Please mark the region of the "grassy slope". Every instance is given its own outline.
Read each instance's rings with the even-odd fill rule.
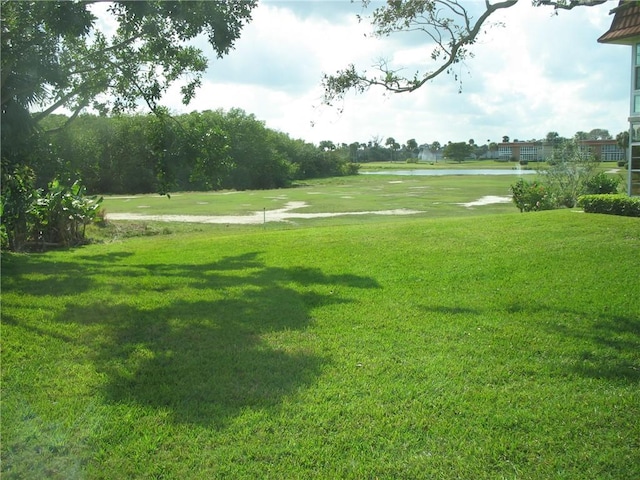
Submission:
[[[217,238],[208,232],[139,239],[31,256],[3,255],[2,346],[2,478],[555,478],[640,478],[640,305],[637,294],[640,287],[640,223],[635,219],[556,211],[468,218],[412,219],[388,223],[232,234]]]

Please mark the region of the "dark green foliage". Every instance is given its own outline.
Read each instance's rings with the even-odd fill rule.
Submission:
[[[601,194],[597,195],[584,195],[579,198],[578,205],[583,208],[586,213],[597,213],[635,217],[640,217],[640,198],[634,197],[630,197],[621,194],[617,195],[613,194]]]
[[[0,199],[1,230],[2,247],[17,250],[23,246],[27,239],[30,227],[33,223],[31,212],[31,207],[35,201],[37,194],[35,187],[35,175],[29,167],[10,167],[3,162],[2,169],[2,195]]]
[[[86,189],[77,181],[70,186],[63,185],[57,179],[49,184],[46,192],[38,192],[38,196],[30,208],[34,222],[31,231],[32,241],[46,245],[50,244],[64,246],[76,245],[84,242],[86,225],[94,221],[97,217],[102,199],[85,197]]]
[[[80,40],[87,35],[95,19],[84,4],[73,2],[26,2],[2,1],[0,18],[2,27],[1,44],[2,81],[1,86],[2,158],[16,164],[19,160],[15,154],[15,149],[25,146],[29,141],[29,137],[36,129],[37,120],[30,115],[30,109],[46,102],[48,98],[54,99],[59,92],[54,87],[74,89],[71,84],[70,72],[76,69],[69,49],[76,47],[82,49]],[[67,72],[64,71],[62,63],[67,63]],[[58,98],[65,97],[61,94]]]
[[[453,143],[450,143],[444,147],[443,154],[445,158],[453,160],[459,162],[463,161],[471,156],[473,150],[472,146],[465,142],[457,142]]]
[[[86,190],[78,180],[70,186],[66,186],[57,180],[50,182],[46,190],[35,189],[33,172],[27,167],[19,167],[9,174],[3,174],[3,191],[0,212],[2,223],[1,239],[3,248],[18,250],[51,246],[69,246],[81,244],[85,241],[85,226],[97,219],[102,199],[86,197]]]
[[[598,163],[588,151],[583,149],[577,141],[573,140],[562,143],[555,148],[551,157],[547,161],[548,166],[540,171],[542,182],[535,181],[530,183],[522,179],[512,186],[513,198],[514,202],[521,212],[562,207],[575,207],[579,197],[586,194],[616,194],[621,178],[612,177],[602,172],[597,171]]]
[[[584,186],[584,194],[612,194],[617,193],[620,181],[619,178],[612,178],[603,172],[599,172],[585,181]]]
[[[514,203],[519,208],[520,212],[525,212],[554,209],[556,205],[553,197],[546,186],[537,181],[530,182],[520,178],[515,184],[511,185],[512,197]]]
[[[189,104],[207,66],[206,54],[188,41],[204,36],[218,57],[228,54],[257,3],[253,0],[238,2],[172,1],[113,2],[108,8],[109,19],[118,27],[112,35],[105,34],[90,7],[91,2],[19,2],[2,0],[0,11],[2,36],[1,129],[1,154],[3,167],[12,172],[20,165],[31,167],[36,174],[35,186],[43,186],[56,176],[71,178],[81,171],[93,191],[118,192],[127,181],[127,190],[144,191],[167,191],[172,185],[171,166],[173,151],[164,148],[164,143],[173,144],[171,127],[163,126],[162,138],[145,151],[140,151],[140,125],[100,120],[92,133],[78,128],[70,137],[38,152],[36,146],[49,145],[49,138],[43,137],[43,131],[60,128],[89,106],[103,114],[117,114],[138,108],[141,100],[164,122],[166,114],[156,103],[175,81],[188,81],[181,89],[183,103]],[[219,132],[204,132],[197,129],[180,137],[182,150],[189,149],[194,163],[191,172],[205,185],[209,185],[211,165],[207,163],[212,140],[220,157]],[[62,106],[73,112],[70,118],[54,119],[54,125],[44,126],[45,121]],[[83,159],[71,158],[70,149]]]
[[[358,165],[350,162],[348,148],[331,151],[322,151],[314,145],[267,128],[263,122],[239,109],[234,109],[228,112],[216,111],[195,112],[174,117],[161,110],[149,115],[102,117],[91,115],[81,115],[70,125],[46,136],[46,148],[41,148],[38,155],[30,154],[38,185],[43,186],[55,176],[74,179],[82,178],[89,192],[97,194],[167,193],[171,191],[199,191],[225,188],[242,190],[280,188],[289,186],[293,180],[356,174]],[[44,127],[53,129],[66,122],[66,117],[53,116],[43,121]]]
[[[101,24],[90,10],[90,2],[26,2],[2,1],[2,113],[3,135],[21,135],[36,127],[38,122],[63,105],[76,113],[90,105],[102,112],[121,112],[137,108],[142,99],[152,111],[157,108],[157,102],[175,81],[187,79],[187,83],[181,88],[183,102],[187,104],[193,97],[207,66],[207,55],[187,41],[204,36],[218,58],[230,52],[257,3],[253,0],[239,2],[177,1],[165,2],[155,1],[113,2],[108,9],[110,20],[118,26],[112,37],[100,30]],[[40,110],[31,117],[34,109]]]
[[[277,134],[266,127],[264,122],[257,120],[253,114],[248,114],[239,109],[232,109],[226,114],[220,111],[214,112],[206,112],[202,115],[215,116],[222,125],[228,136],[229,146],[229,153],[233,167],[223,178],[221,183],[224,188],[231,188],[240,190],[280,188],[288,186],[293,178],[292,174],[293,170],[291,162],[277,145],[276,138]]]

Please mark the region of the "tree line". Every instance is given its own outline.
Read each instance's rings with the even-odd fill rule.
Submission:
[[[348,152],[341,149],[326,149],[268,128],[253,115],[237,108],[226,112],[221,110],[189,113],[173,117],[165,114],[103,116],[81,115],[66,127],[60,128],[69,120],[65,116],[53,115],[45,120],[43,126],[49,133],[39,136],[39,145],[32,149],[31,166],[35,172],[37,186],[43,186],[53,178],[59,178],[68,183],[81,179],[89,194],[105,194],[166,193],[179,190],[264,189],[288,187],[295,180],[352,174],[357,173],[358,167],[350,160]]]

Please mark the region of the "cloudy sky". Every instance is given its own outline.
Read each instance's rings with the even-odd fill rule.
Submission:
[[[597,44],[597,38],[609,28],[612,17],[608,14],[618,1],[599,6],[563,11],[554,17],[552,9],[531,6],[530,0],[521,0],[516,6],[497,13],[490,20],[505,24],[490,29],[473,48],[475,56],[461,67],[462,93],[458,93],[458,85],[451,76],[441,76],[412,94],[385,94],[381,89],[373,89],[362,95],[349,95],[342,105],[343,111],[322,106],[322,73],[332,73],[353,63],[360,69],[370,69],[380,58],[390,60],[393,66],[411,72],[428,61],[431,50],[424,37],[416,34],[380,39],[364,35],[371,30],[367,23],[358,23],[357,14],[367,14],[358,1],[342,0],[309,1],[265,0],[254,10],[252,22],[246,27],[231,54],[220,61],[213,58],[196,99],[187,107],[182,106],[175,90],[164,99],[164,104],[176,113],[194,110],[240,108],[266,122],[266,126],[315,143],[325,139],[340,143],[394,137],[400,144],[413,137],[420,143],[475,140],[479,144],[501,140],[504,135],[521,140],[545,137],[551,130],[569,138],[579,131],[604,128],[614,135],[627,129],[631,49],[627,46]]]

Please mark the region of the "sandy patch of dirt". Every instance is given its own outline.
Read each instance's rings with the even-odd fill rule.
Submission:
[[[471,202],[465,203],[459,203],[468,208],[478,206],[501,203],[511,203],[511,197],[499,196],[484,196],[477,200]]]
[[[259,224],[267,222],[281,222],[293,219],[303,219],[324,218],[351,215],[411,215],[423,212],[417,210],[401,209],[376,211],[348,212],[304,213],[292,211],[308,206],[306,202],[289,202],[281,209],[257,211],[250,214],[234,216],[228,215],[213,216],[191,215],[149,215],[133,213],[117,213],[107,214],[107,220],[155,221],[166,222],[204,223],[217,224]]]

